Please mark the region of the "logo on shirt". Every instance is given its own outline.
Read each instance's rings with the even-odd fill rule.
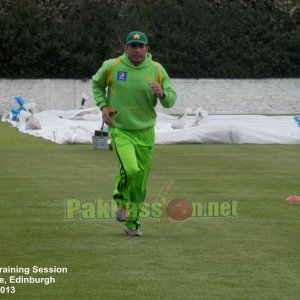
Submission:
[[[117,76],[117,80],[120,81],[126,81],[127,79],[127,72],[123,71],[118,71]]]

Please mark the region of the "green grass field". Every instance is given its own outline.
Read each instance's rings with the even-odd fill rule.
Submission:
[[[235,200],[238,204],[236,217],[194,217],[182,222],[160,223],[158,218],[142,219],[143,236],[138,238],[127,237],[122,232],[122,224],[110,219],[83,220],[79,218],[69,221],[65,220],[65,199],[78,199],[83,202],[98,199],[110,199],[116,167],[112,152],[93,151],[91,145],[57,145],[47,141],[20,133],[6,124],[0,122],[0,184],[1,216],[0,267],[14,266],[25,267],[68,267],[68,274],[51,274],[56,280],[55,284],[14,284],[16,291],[14,295],[0,294],[2,299],[208,299],[299,299],[300,291],[299,279],[300,275],[299,251],[300,247],[300,203],[287,203],[286,198],[292,194],[300,194],[300,145],[157,145],[148,187],[147,202],[157,201],[159,193],[165,182],[173,180],[173,185],[166,196],[167,200],[181,198],[196,202],[225,201]],[[0,273],[0,277],[8,282],[9,274]],[[29,274],[33,276],[49,277],[50,274]]]

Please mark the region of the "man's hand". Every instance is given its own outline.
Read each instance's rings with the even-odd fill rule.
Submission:
[[[102,118],[104,122],[108,125],[111,125],[112,123],[111,117],[110,115],[117,112],[117,110],[114,110],[111,106],[105,105],[107,106],[102,107]]]
[[[155,93],[158,97],[163,98],[164,94],[164,92],[160,84],[156,83],[149,83],[149,85],[154,93],[154,95]]]

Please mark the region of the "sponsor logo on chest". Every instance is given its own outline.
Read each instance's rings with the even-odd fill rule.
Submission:
[[[120,81],[126,81],[127,79],[127,72],[125,71],[118,71],[117,74],[117,80]]]

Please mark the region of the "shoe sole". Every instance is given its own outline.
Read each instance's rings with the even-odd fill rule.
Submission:
[[[126,228],[123,228],[124,233],[128,235],[129,236],[135,237],[134,236],[138,237],[142,235],[142,233],[140,232],[138,232],[134,230],[129,230],[129,229],[125,227]]]
[[[116,214],[116,218],[118,222],[125,222],[126,220],[125,214],[125,210],[117,210]]]

